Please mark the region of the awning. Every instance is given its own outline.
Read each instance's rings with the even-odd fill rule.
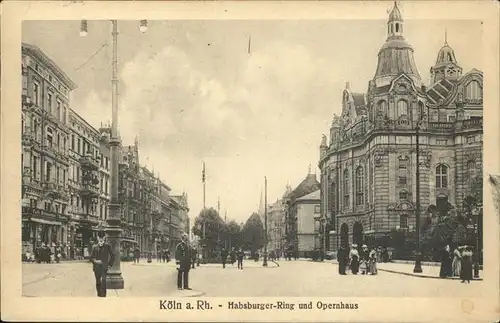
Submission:
[[[53,221],[42,219],[35,218],[32,218],[28,219],[23,219],[23,221],[29,221],[38,223],[43,224],[52,225],[61,226],[62,224],[61,222],[57,221]]]

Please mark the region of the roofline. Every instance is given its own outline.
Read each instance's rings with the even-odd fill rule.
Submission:
[[[69,108],[69,111],[74,114],[79,118],[79,120],[83,121],[83,123],[84,123],[97,133],[97,135],[100,135],[100,132],[93,126],[89,123],[78,113],[73,109],[71,108]],[[71,124],[70,127],[71,129]]]
[[[61,68],[46,54],[41,50],[38,46],[22,42],[22,52],[24,51],[27,53],[32,54],[35,58],[39,59],[46,65],[56,74],[58,78],[62,80],[65,85],[72,91],[78,87]]]

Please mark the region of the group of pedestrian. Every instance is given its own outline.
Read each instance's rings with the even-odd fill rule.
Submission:
[[[233,266],[237,259],[237,268],[242,270],[243,266],[244,252],[242,248],[240,248],[237,250],[233,247],[229,253],[225,248],[222,248],[220,252],[221,256],[221,261],[224,269],[226,266],[228,256],[230,257],[230,261],[232,266]]]
[[[349,252],[347,250],[345,247],[341,246],[338,251],[337,256],[339,268],[339,275],[347,275],[346,271],[347,267],[349,267],[353,275],[357,275],[360,271],[362,275],[377,275],[377,250],[374,248],[369,249],[366,243],[359,248],[357,244],[353,244]]]
[[[36,247],[33,253],[27,252],[25,256],[28,262],[45,263],[49,264],[53,262],[59,263],[63,256],[63,249],[60,243],[53,243],[51,247],[49,244],[42,243]]]
[[[441,258],[441,264],[439,276],[441,278],[455,277],[460,277],[462,283],[469,283],[473,276],[473,264],[472,260],[473,252],[471,246],[465,245],[457,246],[452,253],[449,245],[446,245],[443,249],[440,256]]]
[[[161,262],[166,263],[170,262],[170,258],[171,258],[170,254],[170,250],[166,249],[161,249],[163,250],[159,250],[157,254],[157,262]]]

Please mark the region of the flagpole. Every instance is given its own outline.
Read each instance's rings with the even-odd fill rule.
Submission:
[[[203,160],[202,183],[203,181],[203,209],[207,208],[206,207],[206,176],[205,163]]]
[[[264,253],[263,266],[266,267],[268,266],[267,251],[268,253],[267,247],[268,241],[267,222],[267,176],[265,176],[265,191],[264,200],[265,198],[264,207],[265,214],[264,229],[265,234],[264,243]]]

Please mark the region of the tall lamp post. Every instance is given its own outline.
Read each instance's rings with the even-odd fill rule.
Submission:
[[[107,273],[106,281],[108,289],[124,289],[124,281],[121,270],[121,261],[120,256],[121,250],[120,246],[121,242],[121,220],[119,194],[119,157],[121,142],[118,132],[118,51],[118,20],[111,20],[112,26],[112,77],[111,81],[112,85],[112,116],[111,133],[109,142],[110,146],[111,162],[111,170],[110,174],[111,184],[109,209],[109,213],[106,220],[107,224],[106,232],[111,246],[115,255],[113,265]],[[87,20],[81,20],[80,36],[85,37],[88,33],[88,27]],[[147,29],[147,20],[141,20],[139,29],[143,34]]]
[[[419,107],[418,119],[416,127],[416,205],[415,209],[416,221],[416,242],[415,259],[415,263],[413,271],[415,273],[421,273],[423,272],[421,264],[420,238],[420,181],[420,176],[419,145],[419,132],[424,116],[423,111],[420,111]]]
[[[264,199],[265,207],[264,211],[265,209],[264,215],[265,213],[264,228],[264,232],[265,236],[264,243],[264,251],[263,266],[266,267],[268,266],[267,255],[268,232],[267,229],[267,176],[265,176],[265,195]]]

